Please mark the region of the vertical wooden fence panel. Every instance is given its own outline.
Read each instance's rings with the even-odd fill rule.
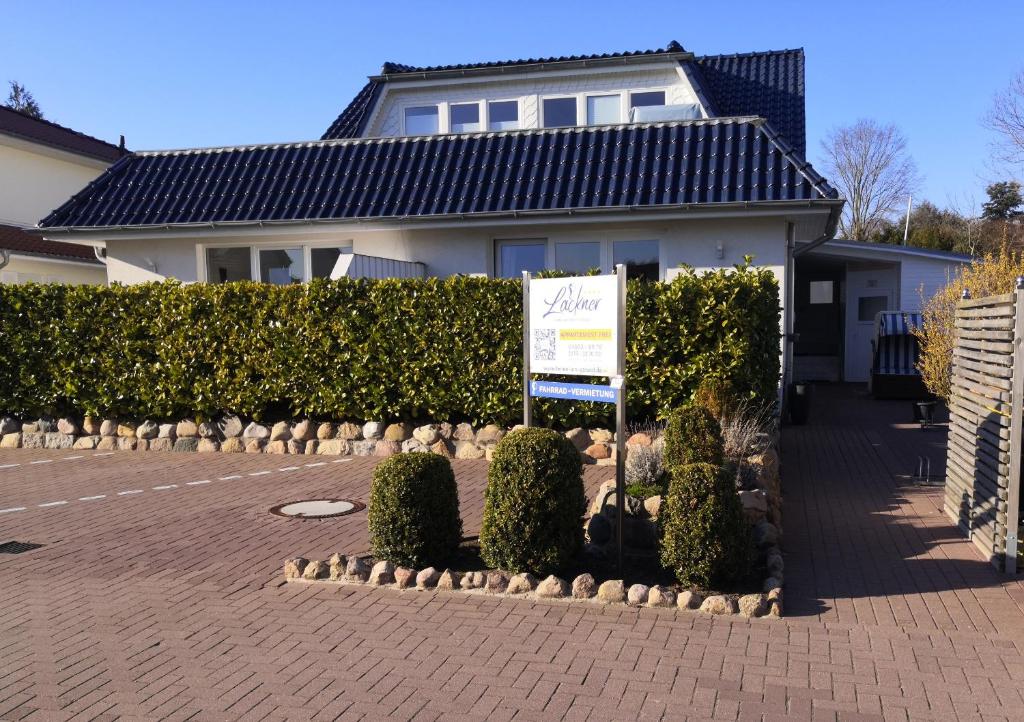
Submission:
[[[953,352],[952,388],[944,506],[947,514],[997,567],[1011,573],[1016,573],[1017,538],[1020,496],[1022,420],[1024,409],[1024,290],[1018,281],[1018,290],[1009,294],[961,301],[956,314],[956,340]]]

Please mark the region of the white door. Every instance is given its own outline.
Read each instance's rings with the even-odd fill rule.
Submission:
[[[844,380],[850,382],[865,382],[869,380],[873,353],[872,346],[875,336],[875,323],[877,312],[895,310],[898,270],[893,267],[868,270],[856,270],[848,269],[846,279],[846,314]]]

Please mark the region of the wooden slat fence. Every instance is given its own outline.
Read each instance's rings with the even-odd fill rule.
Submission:
[[[1018,279],[1017,290],[1008,294],[961,301],[956,314],[956,341],[953,352],[952,386],[944,504],[946,512],[994,565],[1008,573],[1016,573],[1021,471],[1021,444],[1024,403],[1024,279]]]

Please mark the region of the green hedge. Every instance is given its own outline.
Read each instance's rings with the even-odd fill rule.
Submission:
[[[520,281],[455,277],[446,279],[321,281],[284,287],[245,282],[218,285],[166,283],[103,287],[28,284],[0,286],[0,410],[27,416],[44,412],[170,418],[194,414],[205,419],[226,411],[259,418],[290,415],[340,419],[425,419],[511,423],[521,414],[521,296]],[[659,416],[688,400],[704,376],[728,378],[740,394],[764,401],[773,400],[779,373],[779,291],[772,273],[744,265],[730,272],[684,273],[670,284],[630,282],[627,313],[630,325],[627,341],[628,401],[631,418]],[[566,426],[608,424],[613,410],[607,404],[538,400],[535,406],[538,422]]]
[[[676,467],[699,463],[721,466],[723,462],[724,448],[721,425],[706,407],[692,403],[674,410],[669,415],[665,431],[664,466],[670,471]]]
[[[488,565],[515,573],[524,572],[546,575],[564,568],[582,549],[584,539],[582,519],[586,509],[581,460],[576,447],[563,435],[551,429],[527,428],[511,432],[497,444],[489,469],[480,539],[481,556]]]
[[[441,565],[455,554],[462,537],[462,523],[459,513],[458,489],[450,462],[444,457],[432,453],[396,454],[375,466],[371,485],[368,521],[372,553],[375,558],[389,560],[396,564],[418,568],[430,564]]]

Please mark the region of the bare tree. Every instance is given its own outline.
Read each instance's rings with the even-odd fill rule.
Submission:
[[[1024,163],[1024,69],[1013,78],[1008,88],[996,94],[991,108],[984,119],[985,125],[996,133],[997,139],[993,149],[998,160],[1014,165]]]
[[[849,239],[866,240],[880,231],[885,221],[904,208],[908,198],[921,183],[915,163],[908,154],[904,135],[893,125],[882,125],[873,120],[861,119],[852,125],[833,129],[822,142],[825,174],[839,189],[847,199],[840,230]]]

